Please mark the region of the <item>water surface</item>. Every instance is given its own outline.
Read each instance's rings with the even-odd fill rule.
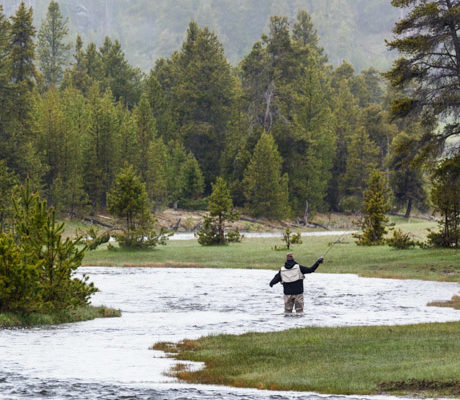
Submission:
[[[250,270],[122,268],[89,268],[79,270],[88,274],[101,291],[94,296],[93,303],[123,309],[123,318],[104,319],[64,325],[0,331],[0,399],[17,399],[22,398],[45,399],[209,399],[213,398],[234,399],[338,399],[344,396],[321,396],[309,393],[275,392],[181,384],[163,374],[174,363],[160,352],[147,349],[156,341],[175,341],[210,334],[281,330],[294,327],[307,326],[383,325],[460,320],[460,311],[448,308],[426,307],[429,301],[450,299],[460,288],[459,284],[411,280],[400,280],[361,278],[354,275],[310,274],[305,281],[305,315],[300,318],[284,318],[281,286],[271,288],[267,285],[275,271]]]

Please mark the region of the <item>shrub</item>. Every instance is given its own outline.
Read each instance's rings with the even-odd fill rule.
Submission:
[[[404,233],[399,229],[397,229],[393,231],[393,235],[392,237],[387,239],[386,242],[388,245],[397,249],[408,249],[417,245],[417,242],[414,241],[409,233]]]

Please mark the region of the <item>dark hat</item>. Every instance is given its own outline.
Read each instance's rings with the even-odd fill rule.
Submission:
[[[286,259],[288,260],[292,260],[294,259],[293,254],[292,252],[288,252],[286,255]]]

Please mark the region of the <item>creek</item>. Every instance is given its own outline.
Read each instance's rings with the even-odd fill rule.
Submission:
[[[424,281],[363,278],[353,275],[340,275],[316,273],[307,276],[305,282],[305,316],[296,318],[284,318],[282,294],[280,285],[270,288],[268,283],[276,271],[258,270],[214,269],[129,268],[88,267],[79,269],[79,273],[86,273],[101,291],[93,297],[92,303],[122,309],[122,318],[104,319],[54,326],[0,330],[0,399],[143,399],[278,399],[324,399],[385,398],[389,397],[328,396],[311,393],[277,392],[183,384],[163,374],[175,363],[159,351],[149,350],[153,343],[160,341],[177,341],[187,338],[191,339],[210,334],[281,330],[304,326],[384,325],[454,321],[460,320],[460,311],[448,308],[427,307],[426,303],[436,300],[448,300],[460,290],[459,284]]]

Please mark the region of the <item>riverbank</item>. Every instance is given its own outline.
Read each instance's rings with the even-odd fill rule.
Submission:
[[[185,267],[230,268],[259,269],[279,269],[284,262],[285,251],[274,251],[275,246],[282,246],[281,238],[245,238],[242,243],[236,243],[225,246],[200,246],[196,240],[170,240],[166,246],[160,246],[152,250],[123,250],[109,251],[105,246],[86,254],[84,261],[85,266],[108,266]],[[397,250],[388,246],[357,246],[352,235],[346,235],[331,250],[318,271],[324,273],[350,273],[368,277],[411,279],[460,282],[460,266],[458,262],[459,251],[451,249],[426,249],[414,248],[406,250]],[[294,245],[292,249],[298,262],[306,266],[312,265],[318,257],[324,254],[332,243],[338,240],[340,236],[327,236],[325,237],[304,237],[302,245]],[[411,232],[417,240],[423,240],[428,228],[435,228],[436,224],[424,220],[414,219],[407,221],[396,219],[397,227],[405,232]]]
[[[91,320],[98,318],[105,318],[120,317],[122,311],[102,306],[89,306],[87,307],[79,307],[75,309],[56,311],[52,313],[0,313],[0,328],[27,327],[42,325],[49,325],[76,322]]]
[[[158,343],[152,348],[170,353],[177,360],[205,362],[205,368],[198,370],[190,370],[180,362],[170,373],[181,380],[191,383],[210,384],[278,390],[310,391],[333,394],[380,394],[460,397],[460,322],[397,326],[381,326],[322,328],[310,327],[270,333],[249,333],[241,335],[223,335],[204,337],[197,340],[185,340],[177,344],[167,343]]]

